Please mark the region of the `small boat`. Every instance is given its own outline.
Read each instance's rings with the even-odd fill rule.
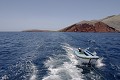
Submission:
[[[84,49],[84,50],[80,48],[75,50],[74,51],[74,52],[76,56],[77,59],[80,60],[80,63],[95,64],[96,62],[99,58],[99,56],[97,56],[95,52],[91,53],[93,52],[88,51],[88,49]]]

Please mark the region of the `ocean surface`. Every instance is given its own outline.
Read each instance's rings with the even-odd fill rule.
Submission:
[[[0,32],[0,80],[120,80],[120,33],[74,33],[54,32],[5,32]],[[85,66],[82,64],[78,64],[78,61],[75,56],[73,50],[78,48],[80,47],[84,49],[86,48],[90,48],[90,51],[95,51],[100,58],[96,63],[96,64],[91,67]]]

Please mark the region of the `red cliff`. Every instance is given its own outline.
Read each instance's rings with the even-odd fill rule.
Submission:
[[[90,22],[91,21],[86,21],[86,22],[72,25],[61,30],[59,31],[64,32],[119,32],[114,28],[113,28],[102,22],[98,21]],[[89,23],[88,24],[88,22],[89,22]]]

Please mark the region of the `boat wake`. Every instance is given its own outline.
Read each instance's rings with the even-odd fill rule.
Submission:
[[[37,76],[37,69],[35,65],[33,64],[31,64],[32,74],[30,78],[30,80],[36,80]]]
[[[65,50],[65,54],[56,55],[52,57],[51,58],[50,56],[48,60],[44,62],[45,65],[48,69],[48,74],[42,78],[44,79],[42,80],[82,80],[86,79],[84,80],[88,79],[91,80],[95,79],[97,80],[101,80],[101,76],[91,68],[86,67],[85,69],[83,66],[83,64],[80,64],[80,61],[78,61],[73,53],[73,50],[77,48],[75,48],[70,46],[69,44],[65,43],[61,45],[64,50]],[[96,66],[100,68],[101,67],[104,65],[102,62],[103,59],[102,59],[98,60],[98,61]]]
[[[72,48],[67,45],[66,47],[66,45],[62,45],[63,48],[66,52],[66,54],[64,54],[58,55],[52,58],[53,57],[48,58],[50,59],[45,62],[45,66],[48,67],[48,71],[49,71],[48,75],[43,78],[43,80],[83,80],[83,76],[81,72],[82,72],[82,69],[76,67],[77,63],[77,61],[72,53],[71,54]]]
[[[100,68],[106,65],[103,63],[103,58],[101,58],[97,60],[96,65],[97,68]]]

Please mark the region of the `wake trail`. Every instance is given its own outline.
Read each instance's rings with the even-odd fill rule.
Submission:
[[[56,58],[52,57],[48,58],[50,59],[48,60],[44,63],[46,67],[47,67],[49,72],[48,71],[48,75],[43,78],[43,80],[83,80],[83,76],[81,72],[82,72],[82,69],[76,67],[76,66],[78,63],[78,62],[75,58],[75,57],[72,52],[74,48],[73,48],[68,44],[64,43],[66,44],[63,44],[61,45],[64,50],[65,50],[66,54],[57,55]],[[62,57],[64,58],[60,59],[61,55]],[[65,60],[62,60],[63,59]]]
[[[36,80],[37,76],[37,68],[32,62],[31,64],[32,74],[30,78],[30,80]]]
[[[52,57],[48,57],[50,58],[48,60],[44,62],[44,64],[48,69],[48,74],[42,78],[44,79],[42,80],[82,80],[86,79],[85,80],[87,79],[94,80],[92,79],[101,80],[102,77],[97,72],[93,70],[92,69],[88,70],[90,68],[88,67],[84,68],[83,66],[84,66],[82,63],[82,61],[78,61],[76,58],[76,56],[75,56],[73,51],[77,49],[78,48],[75,48],[66,43],[62,43],[64,44],[61,44],[61,47],[64,49],[65,53],[65,54],[56,55]],[[105,64],[102,63],[103,58],[100,58],[97,62],[95,66],[95,67],[100,68],[104,66]],[[87,73],[84,71],[89,71]]]
[[[106,65],[103,63],[103,58],[101,58],[97,60],[96,65],[97,68],[100,68]]]

